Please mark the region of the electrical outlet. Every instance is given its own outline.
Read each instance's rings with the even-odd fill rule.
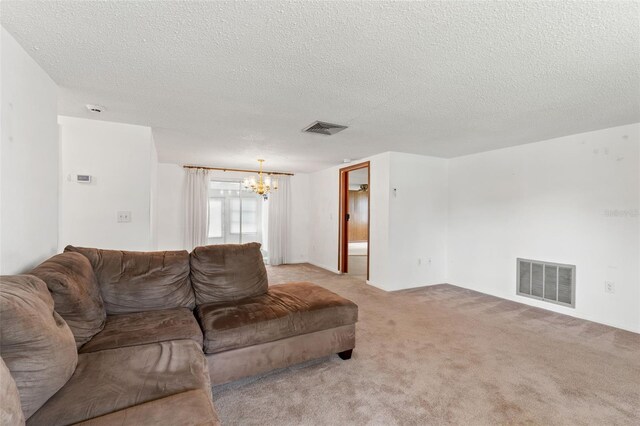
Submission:
[[[610,294],[614,294],[615,292],[615,283],[611,281],[605,281],[605,292]]]
[[[117,214],[117,222],[120,223],[124,223],[131,222],[131,212],[129,211],[118,211]]]

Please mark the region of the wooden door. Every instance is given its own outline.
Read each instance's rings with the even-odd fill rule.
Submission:
[[[348,227],[348,238],[350,242],[363,242],[368,240],[368,191],[350,190],[349,193],[349,203],[348,212],[350,217]]]
[[[370,253],[370,242],[368,241],[370,221],[370,176],[371,172],[370,167],[370,162],[365,162],[339,169],[339,218],[338,253],[338,270],[343,273],[348,273],[348,258],[349,228],[351,228],[351,221],[347,221],[349,214],[349,171],[367,168],[367,185],[368,189],[364,198],[365,202],[354,203],[354,212],[356,209],[355,204],[366,207],[363,210],[358,208],[358,212],[362,211],[366,211],[366,219],[360,222],[365,223],[367,227],[365,233],[361,232],[358,237],[367,242],[367,280],[369,279]]]

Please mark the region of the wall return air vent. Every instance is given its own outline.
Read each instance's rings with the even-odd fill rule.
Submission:
[[[303,132],[314,133],[326,135],[332,135],[337,133],[347,128],[349,126],[340,125],[321,121],[317,121],[303,129]]]
[[[517,258],[517,294],[523,296],[529,297],[574,308],[575,304],[576,269],[575,265],[562,264]]]

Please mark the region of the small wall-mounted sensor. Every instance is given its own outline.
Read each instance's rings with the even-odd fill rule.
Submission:
[[[75,175],[75,181],[79,183],[91,183],[92,177],[91,175]]]
[[[98,113],[105,111],[105,109],[103,106],[97,105],[87,104],[86,107],[89,112]]]

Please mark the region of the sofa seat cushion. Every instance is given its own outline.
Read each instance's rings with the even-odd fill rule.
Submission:
[[[191,340],[177,340],[172,341],[79,354],[77,368],[70,380],[31,417],[27,421],[27,425],[67,425],[91,419],[161,398],[187,391],[201,389],[211,396],[210,380],[207,363],[198,344]]]
[[[67,382],[74,372],[78,358],[75,339],[68,325],[54,310],[54,301],[45,283],[37,277],[29,275],[0,276],[0,354],[15,381],[20,397],[20,401],[25,419],[35,412]]]
[[[80,349],[81,354],[95,351],[174,340],[187,339],[194,340],[202,349],[203,337],[202,332],[192,311],[186,307],[166,310],[107,316],[107,320],[104,329]]]
[[[141,252],[97,249],[67,246],[64,252],[77,252],[87,257],[93,267],[101,292],[107,314],[112,315],[145,311],[168,309],[179,307],[194,308],[195,304],[195,298],[189,276],[190,272],[189,255],[188,251],[169,251]]]
[[[211,400],[204,390],[193,390],[158,399],[76,424],[80,426],[154,426],[161,425],[184,426],[218,426],[220,422]]]
[[[29,273],[45,281],[54,301],[54,309],[66,322],[69,326],[79,347],[88,341],[104,327],[106,313],[101,295],[99,286],[92,267],[88,259],[80,253],[68,252],[54,256],[42,263]]]
[[[266,294],[232,303],[214,303],[197,306],[196,314],[204,331],[204,349],[206,354],[211,354],[268,342],[317,331],[352,324],[357,321],[358,309],[354,303],[322,287],[309,283],[290,283],[271,286]]]

